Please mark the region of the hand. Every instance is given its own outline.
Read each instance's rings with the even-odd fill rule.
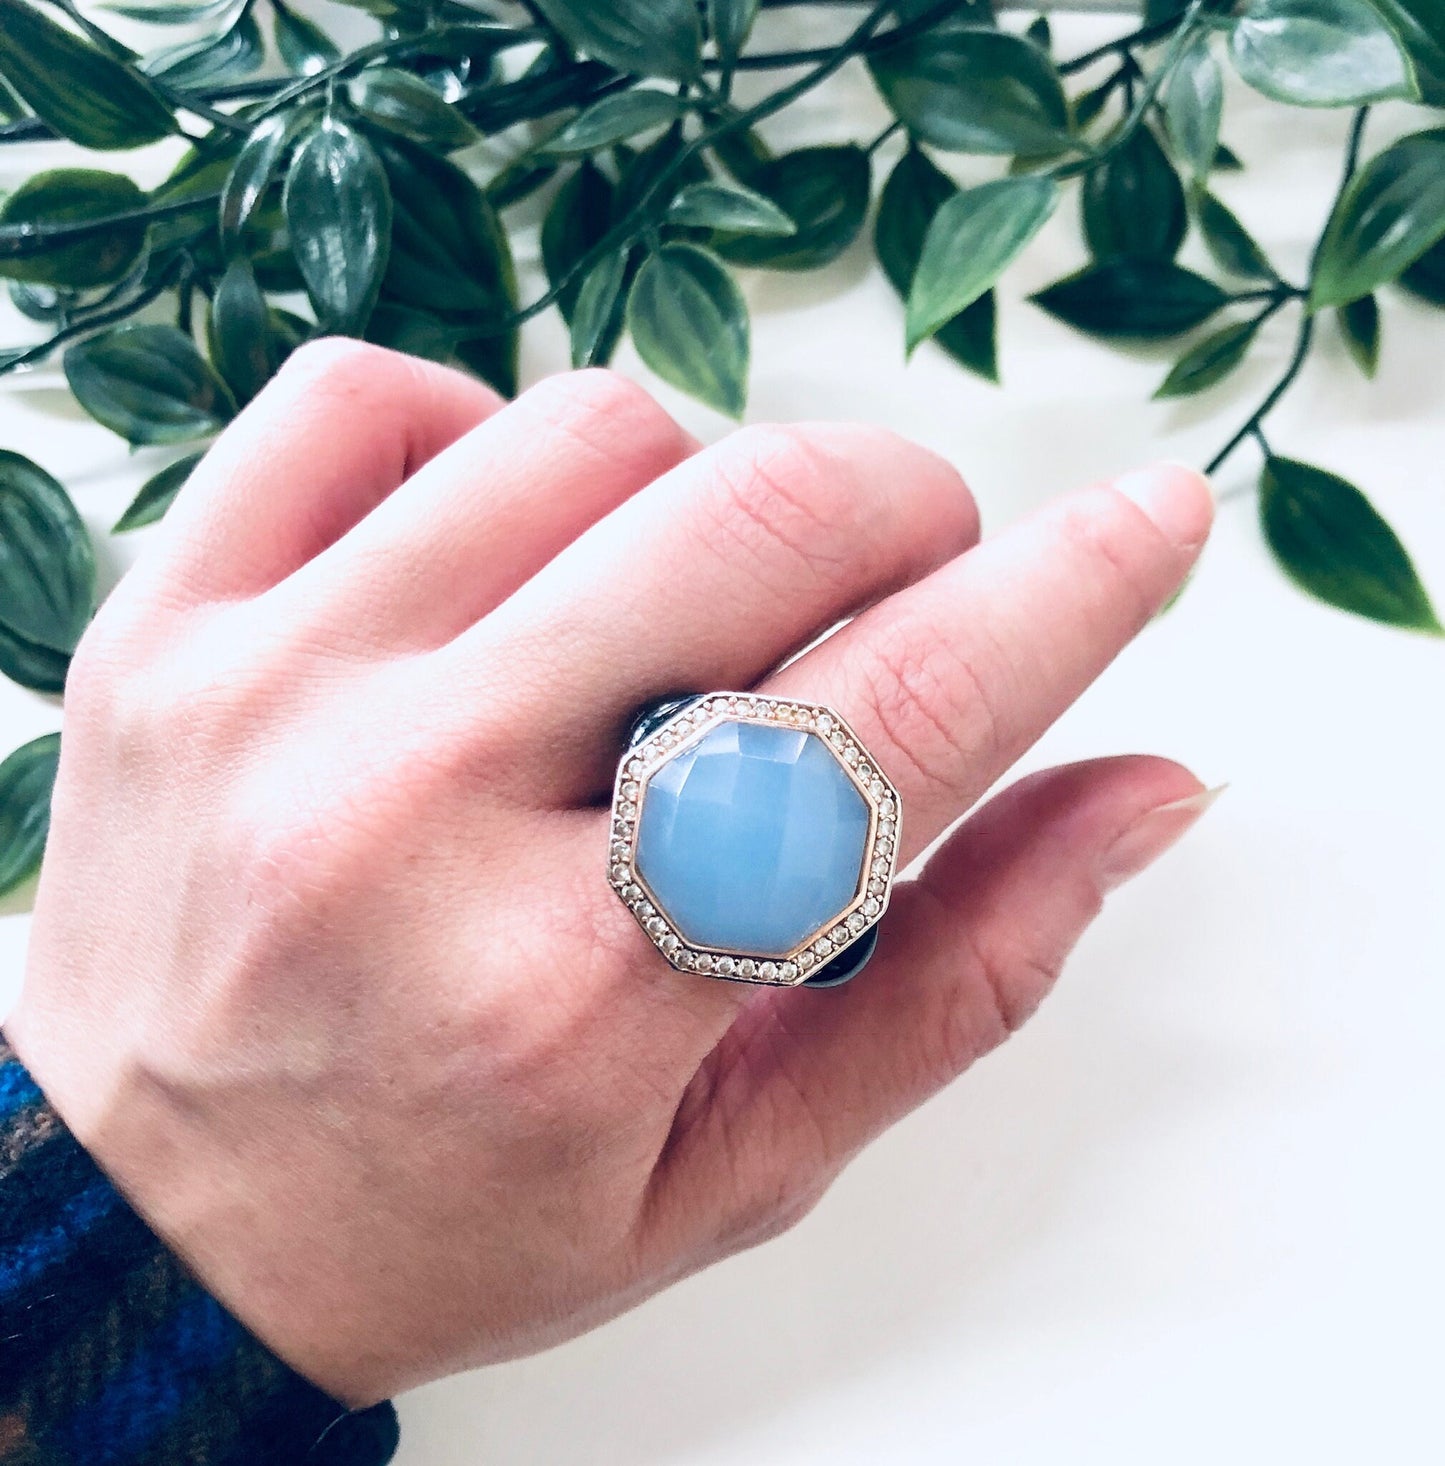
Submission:
[[[54,817],[13,1043],[80,1139],[207,1286],[282,1357],[331,1393],[358,1405],[459,1368],[531,1352],[590,1327],[686,1274],[799,1220],[857,1149],[1004,1038],[1036,1006],[1107,888],[1157,855],[1202,808],[1200,783],[1178,766],[1146,757],[1102,761],[1035,775],[985,805],[896,890],[873,965],[836,991],[756,989],[671,971],[607,886],[608,793],[628,716],[645,700],[680,688],[761,687],[836,705],[902,791],[906,860],[954,824],[1151,617],[1185,575],[1208,531],[1211,498],[1197,475],[1168,467],[1074,494],[977,548],[976,509],[950,466],[874,427],[750,427],[701,452],[642,390],[604,372],[553,377],[505,407],[473,380],[369,347],[334,340],[304,348],[211,450],[150,550],[101,610],[72,667]],[[784,660],[846,616],[847,625],[793,661]]]

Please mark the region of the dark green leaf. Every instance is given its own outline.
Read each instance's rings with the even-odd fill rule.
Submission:
[[[1051,177],[1042,174],[996,180],[953,194],[940,205],[927,230],[920,259],[907,300],[907,342],[909,351],[989,290],[1052,213],[1057,201],[1058,185]]]
[[[593,249],[607,232],[611,224],[614,189],[612,183],[589,159],[583,162],[556,194],[544,220],[541,233],[541,254],[549,285],[556,287],[581,259]],[[574,305],[581,287],[581,279],[574,278],[562,287],[557,305],[564,319],[570,322]]]
[[[767,197],[795,224],[795,233],[782,239],[735,233],[717,235],[716,251],[735,264],[787,270],[808,270],[826,264],[843,252],[857,237],[868,211],[871,163],[863,149],[851,145],[807,148],[783,155],[762,166],[747,183]]]
[[[503,209],[530,196],[543,186],[557,173],[559,165],[555,160],[541,158],[535,153],[528,151],[503,168],[486,186],[486,195],[496,209]]]
[[[619,220],[633,213],[647,196],[646,208],[650,214],[663,211],[676,194],[691,183],[706,180],[709,174],[701,159],[695,156],[682,159],[686,143],[675,126],[666,132],[656,141],[635,154],[624,144],[619,144],[615,150],[619,168],[619,177],[613,213]],[[660,181],[661,187],[656,195],[647,197]],[[677,173],[669,172],[676,166]]]
[[[1027,38],[1046,53],[1052,49],[1052,36],[1050,24],[1047,15],[1040,15],[1027,26],[1025,33]]]
[[[143,220],[123,223],[74,243],[53,246],[23,258],[5,258],[7,244],[20,248],[34,226],[87,221],[135,211],[144,206],[145,196],[129,177],[89,169],[56,169],[29,177],[0,207],[0,274],[13,279],[65,287],[86,288],[108,284],[123,278],[139,260],[145,248],[146,226]]]
[[[277,174],[281,159],[300,130],[311,121],[310,113],[300,111],[273,115],[259,122],[242,144],[226,180],[220,206],[220,233],[223,247],[228,253],[236,248],[248,223],[259,207]]]
[[[49,832],[50,804],[60,754],[60,734],[51,732],[16,749],[0,765],[0,896],[11,892],[38,869]]]
[[[269,310],[249,261],[239,257],[231,262],[215,289],[208,320],[210,358],[240,404],[245,405],[260,391],[275,370],[271,349],[271,332]]]
[[[578,293],[571,320],[571,362],[577,368],[605,364],[614,348],[622,327],[624,310],[623,289],[627,274],[628,252],[619,250],[605,255],[587,274]]]
[[[742,185],[716,180],[709,180],[688,185],[673,200],[666,213],[667,222],[678,225],[718,230],[728,233],[784,237],[796,234],[796,227],[792,219],[767,197]]]
[[[7,292],[15,309],[28,319],[47,324],[54,322],[73,308],[83,298],[80,291],[12,280],[7,287]]]
[[[96,567],[90,538],[66,491],[52,476],[18,453],[0,449],[0,625],[14,637],[39,648],[68,657],[88,623],[94,608]]]
[[[1229,295],[1213,282],[1168,261],[1117,259],[1088,268],[1041,291],[1032,298],[1048,312],[1071,326],[1105,337],[1163,338],[1181,334],[1199,325],[1227,303]]]
[[[291,246],[322,330],[346,334],[360,333],[376,300],[386,268],[391,239],[392,201],[387,175],[370,142],[341,119],[329,115],[300,142],[286,178],[284,205]]]
[[[518,333],[514,326],[496,330],[516,309],[516,282],[508,240],[492,206],[466,173],[446,159],[399,140],[386,143],[380,151],[391,182],[394,211],[391,254],[383,286],[383,300],[460,324],[469,322],[473,336],[459,343],[457,357],[507,396],[516,391]],[[491,329],[484,335],[477,331],[484,324]]]
[[[308,18],[294,11],[279,0],[273,0],[274,36],[281,59],[291,71],[307,76],[314,75],[341,58],[339,48],[321,28]]]
[[[893,288],[907,301],[929,225],[942,203],[957,193],[956,185],[919,150],[911,147],[896,163],[882,191],[875,223],[874,245],[880,263]],[[942,325],[934,334],[934,341],[962,365],[994,383],[998,380],[995,303],[992,291],[987,291],[962,312]]]
[[[1140,126],[1123,145],[1106,155],[1105,160],[1085,174],[1080,192],[1084,233],[1091,252],[1097,260],[1125,257],[1171,260],[1182,244],[1189,223],[1183,186],[1151,130]]]
[[[1217,147],[1212,167],[1214,171],[1238,172],[1244,169],[1244,162],[1234,150],[1222,142]]]
[[[674,93],[648,88],[635,88],[604,97],[581,112],[545,144],[545,151],[558,156],[568,157],[589,154],[654,128],[670,124],[683,115],[686,106]]]
[[[1242,362],[1259,328],[1258,318],[1228,325],[1208,336],[1181,356],[1154,394],[1156,399],[1176,398],[1198,393],[1218,383]]]
[[[479,140],[480,135],[456,107],[450,104],[430,85],[410,73],[392,68],[367,69],[348,83],[348,95],[354,107],[371,121],[419,144],[449,152],[465,147]]]
[[[0,672],[18,685],[43,693],[63,692],[71,655],[29,642],[10,632],[0,622]]]
[[[1145,0],[1144,11],[1144,22],[1146,26],[1152,27],[1177,18],[1187,9],[1188,0]]]
[[[170,325],[126,325],[84,340],[66,351],[63,366],[73,394],[89,414],[134,444],[183,442],[214,432],[234,415],[235,405],[228,389],[185,334]]]
[[[538,8],[572,46],[624,72],[645,76],[663,76],[681,80],[691,79],[698,71],[703,36],[699,12],[693,0],[578,0],[537,0]]]
[[[457,348],[467,337],[470,329],[465,322],[446,320],[433,314],[382,300],[375,308],[368,323],[366,339],[391,349],[438,362],[448,362],[455,359]]]
[[[729,416],[740,417],[745,406],[749,345],[747,305],[729,271],[714,255],[689,244],[669,243],[645,259],[629,292],[626,317],[632,339],[642,360],[662,378]]]
[[[741,53],[753,26],[759,6],[758,0],[707,0],[709,31],[714,41],[718,56],[725,70],[730,70]]]
[[[1395,533],[1355,486],[1330,472],[1296,460],[1270,456],[1263,469],[1260,486],[1260,517],[1266,540],[1285,572],[1305,591],[1334,606],[1389,625],[1439,634],[1443,630],[1410,558]]]
[[[1301,106],[1353,106],[1391,98],[1408,98],[1416,95],[1412,69],[1395,35],[1369,0],[1252,0],[1230,32],[1230,55],[1239,74],[1250,86],[1275,100]]]
[[[1339,319],[1344,340],[1352,358],[1367,378],[1374,378],[1378,364],[1380,343],[1380,321],[1377,303],[1373,295],[1365,295],[1339,308]]]
[[[1406,136],[1373,158],[1352,182],[1333,213],[1319,246],[1311,283],[1311,309],[1344,304],[1396,278],[1445,235],[1445,128]]]
[[[182,0],[154,0],[150,3],[140,0],[135,3],[111,3],[104,3],[99,7],[130,19],[157,25],[172,25],[189,24],[213,18],[231,7],[232,0],[199,0],[198,4]]]
[[[193,88],[202,84],[215,85],[244,78],[256,70],[264,59],[264,43],[252,9],[248,6],[241,10],[234,22],[219,34],[169,48],[146,58],[145,69],[149,76],[178,88]]]
[[[1406,269],[1400,279],[1400,283],[1417,296],[1437,306],[1445,306],[1445,240],[1431,247],[1413,264]]]
[[[1167,132],[1176,155],[1197,179],[1205,177],[1215,162],[1223,103],[1223,81],[1219,66],[1210,50],[1207,37],[1201,37],[1187,49],[1168,77],[1161,98]]]
[[[196,452],[183,457],[154,474],[141,488],[113,528],[114,533],[129,532],[160,520],[195,468],[205,456],[203,452]]]
[[[1196,206],[1198,222],[1203,239],[1212,256],[1223,270],[1247,279],[1275,281],[1279,278],[1260,247],[1232,212],[1216,196],[1205,193],[1198,197]]]
[[[877,84],[897,117],[918,137],[943,149],[979,153],[1048,153],[1068,143],[1068,108],[1057,72],[1048,57],[1030,41],[1007,33],[982,28],[920,34],[870,54],[869,64]]]
[[[1116,81],[1112,77],[1103,83],[1078,95],[1070,104],[1071,115],[1075,129],[1081,131],[1085,129],[1101,115],[1117,87]]]
[[[96,149],[127,149],[158,140],[178,130],[170,109],[147,80],[136,69],[54,22],[27,0],[0,0],[0,74],[27,105],[59,134],[83,146]]]
[[[1439,0],[1370,0],[1398,36],[1412,63],[1421,100],[1429,106],[1445,106],[1445,5]]]

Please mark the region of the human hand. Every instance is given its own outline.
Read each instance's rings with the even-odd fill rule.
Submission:
[[[1169,467],[1069,496],[978,548],[973,502],[951,467],[872,427],[747,428],[701,452],[643,391],[603,372],[553,377],[505,407],[471,379],[369,347],[335,340],[304,348],[225,434],[179,497],[156,542],[101,610],[73,665],[51,833],[12,1043],[79,1138],[213,1293],[278,1354],[335,1396],[359,1405],[462,1367],[521,1355],[582,1331],[707,1263],[775,1234],[803,1216],[857,1149],[1007,1036],[1036,1006],[1106,890],[1160,853],[1204,807],[1201,785],[1179,766],[1149,757],[1096,761],[1025,779],[965,821],[894,895],[874,960],[860,980],[834,991],[758,989],[671,971],[639,931],[606,882],[610,780],[630,714],[647,699],[681,689],[754,686],[840,709],[902,793],[904,860],[913,860],[985,792],[1161,606],[1207,536],[1211,499],[1197,475]],[[851,613],[856,619],[793,661],[784,660]]]

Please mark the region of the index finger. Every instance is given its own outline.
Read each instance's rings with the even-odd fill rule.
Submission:
[[[991,785],[1089,685],[1163,605],[1191,567],[1208,535],[1214,506],[1206,479],[1184,466],[1160,464],[1103,486],[1068,495],[875,606],[774,676],[761,690],[830,704],[839,710],[901,792],[901,856],[905,861],[927,846]]]

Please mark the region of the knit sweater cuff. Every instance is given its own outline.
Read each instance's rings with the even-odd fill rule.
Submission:
[[[279,1361],[196,1282],[122,1198],[62,1123],[33,1080],[0,1035],[0,1466],[319,1466],[385,1466],[398,1445],[396,1418],[390,1403],[352,1413]]]

